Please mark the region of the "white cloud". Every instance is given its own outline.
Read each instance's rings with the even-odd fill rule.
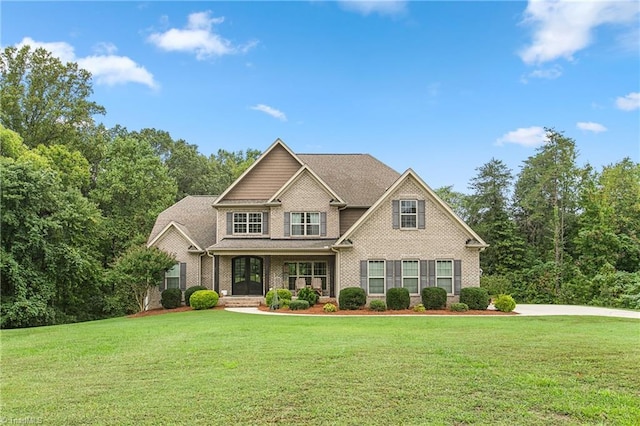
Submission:
[[[593,122],[578,122],[577,124],[576,122],[576,127],[580,129],[585,131],[589,131],[594,133],[598,133],[607,131],[607,128],[601,124]]]
[[[633,92],[621,97],[616,98],[616,105],[619,109],[627,111],[631,111],[640,108],[640,92]]]
[[[249,108],[253,110],[255,110],[263,112],[269,115],[282,121],[287,121],[287,119],[286,114],[279,110],[263,104],[258,104]]]
[[[636,0],[602,1],[548,0],[546,1],[530,0],[526,9],[523,23],[531,25],[534,29],[532,44],[519,52],[521,59],[528,64],[539,64],[561,58],[572,60],[574,54],[590,45],[593,40],[593,32],[595,28],[605,24],[634,24],[639,11]]]
[[[38,42],[26,36],[21,42],[15,46],[19,48],[27,44],[33,48],[41,47],[50,51],[52,55],[64,62],[77,62],[79,67],[83,68],[91,72],[93,78],[97,84],[108,85],[112,85],[132,83],[137,83],[145,85],[151,88],[157,88],[158,86],[154,79],[153,75],[143,67],[128,57],[113,55],[117,51],[117,47],[111,43],[99,43],[94,47],[98,54],[85,57],[76,57],[74,47],[68,43],[64,42]]]
[[[511,131],[496,140],[496,145],[502,146],[506,143],[511,143],[528,147],[533,147],[541,145],[545,142],[546,132],[543,127],[535,126],[525,128],[518,128],[517,130]]]
[[[540,68],[533,71],[528,74],[522,76],[521,81],[526,84],[529,80],[533,78],[542,79],[547,79],[551,80],[559,78],[562,74],[563,70],[562,67],[556,64],[553,67],[544,69]]]
[[[182,52],[195,53],[197,59],[202,60],[213,57],[241,53],[245,53],[257,45],[257,41],[251,41],[243,45],[236,46],[230,41],[213,32],[213,26],[224,22],[224,17],[211,17],[211,11],[206,11],[189,14],[186,28],[182,29],[172,28],[164,32],[153,33],[148,37],[148,41],[160,48],[166,51],[178,51]]]
[[[406,0],[398,0],[394,1],[390,0],[338,0],[339,3],[343,9],[361,14],[367,16],[373,13],[377,13],[381,15],[396,15],[404,13],[406,10]]]

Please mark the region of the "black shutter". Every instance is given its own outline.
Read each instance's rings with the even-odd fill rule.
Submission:
[[[269,233],[269,212],[263,212],[262,215],[262,234],[264,235],[268,235]]]
[[[399,229],[400,227],[400,205],[399,200],[392,200],[392,223],[393,229]]]
[[[418,200],[418,228],[421,229],[425,229],[425,200]]]
[[[454,294],[460,295],[461,285],[461,260],[454,260]]]
[[[321,212],[320,215],[320,232],[321,236],[326,236],[327,234],[327,216],[326,212]]]
[[[182,291],[186,290],[186,274],[187,264],[185,263],[180,263],[180,272],[179,283],[179,287]]]
[[[400,260],[396,260],[395,262],[394,260],[394,287],[398,288],[403,286],[402,285],[402,263]]]
[[[284,235],[285,237],[289,237],[290,235],[290,212],[284,212]]]
[[[385,286],[387,290],[394,287],[394,261],[392,260],[387,260],[386,263]]]
[[[435,287],[436,285],[436,264],[435,260],[428,260],[428,286],[431,287]]]
[[[233,212],[227,212],[226,216],[227,234],[228,235],[232,235],[233,233]]]
[[[165,275],[160,282],[158,286],[159,293],[165,290],[166,288],[166,272],[168,271],[165,271]]]
[[[428,286],[428,261],[426,260],[420,260],[420,292],[421,290]]]
[[[367,283],[368,273],[367,269],[368,263],[366,260],[361,260],[360,263],[360,287],[364,289],[365,292],[367,292]]]

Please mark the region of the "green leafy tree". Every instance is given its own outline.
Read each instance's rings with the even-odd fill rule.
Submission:
[[[217,154],[210,157],[210,161],[214,164],[214,169],[216,186],[214,190],[213,194],[219,194],[223,192],[260,156],[260,150],[249,149],[245,152],[241,151],[232,152],[221,149]]]
[[[523,266],[524,252],[524,242],[517,233],[515,225],[509,214],[509,198],[513,178],[511,170],[500,160],[494,158],[477,169],[477,174],[471,181],[469,186],[473,193],[467,197],[468,211],[468,223],[490,246],[481,253],[481,267],[484,274],[493,275],[503,275]]]
[[[95,243],[101,216],[96,207],[82,196],[78,189],[63,185],[60,173],[49,165],[49,161],[33,151],[19,147],[13,152],[22,152],[16,158],[0,157],[0,168],[2,172],[1,258],[0,265],[2,301],[0,325],[4,328],[34,326],[96,318],[101,315],[100,303],[86,304],[100,298],[102,270],[95,256]]]
[[[146,141],[129,137],[124,138],[116,138],[108,147],[102,169],[97,176],[95,189],[90,192],[90,198],[96,202],[105,216],[105,231],[109,237],[104,248],[105,263],[109,263],[130,245],[145,241],[159,213],[173,203],[177,189],[176,183],[169,175],[168,171]]]
[[[440,198],[448,204],[452,209],[462,220],[467,221],[469,217],[468,204],[468,196],[465,194],[454,190],[452,185],[435,188],[434,191],[438,196]]]
[[[111,280],[126,303],[127,299],[135,301],[134,307],[139,313],[145,309],[145,299],[149,290],[160,284],[164,278],[164,274],[175,265],[176,261],[174,257],[154,247],[132,246],[123,254],[118,258],[110,273]]]
[[[71,62],[64,64],[48,51],[42,48],[32,49],[29,45],[19,49],[9,45],[0,55],[0,103],[2,107],[0,114],[0,123],[5,127],[19,133],[28,147],[34,147],[38,145],[65,144],[78,137],[79,129],[88,123],[92,123],[94,114],[105,114],[105,109],[89,99],[93,91],[90,73]]]
[[[538,149],[536,154],[525,161],[515,186],[514,197],[515,218],[519,229],[536,258],[542,262],[552,261],[555,265],[554,293],[559,294],[562,281],[563,264],[568,253],[568,243],[572,241],[576,230],[577,197],[580,172],[575,163],[576,157],[575,141],[552,129],[546,129],[546,142]]]

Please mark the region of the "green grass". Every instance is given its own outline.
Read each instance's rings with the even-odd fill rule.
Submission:
[[[640,424],[640,320],[586,317],[308,317],[247,315],[216,310],[187,312],[140,318],[123,318],[70,325],[2,331],[1,419],[6,423],[28,420],[48,425],[231,424],[382,424],[540,424]]]

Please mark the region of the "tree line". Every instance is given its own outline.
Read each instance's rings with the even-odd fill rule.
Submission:
[[[155,129],[129,130],[121,126],[108,129],[93,118],[105,114],[105,108],[91,101],[92,87],[91,75],[73,63],[64,63],[42,48],[25,48],[6,47],[0,57],[0,99],[2,107],[0,114],[0,169],[2,177],[0,271],[1,283],[0,324],[2,328],[33,326],[89,320],[121,315],[138,310],[135,287],[126,282],[132,257],[153,255],[141,251],[158,214],[188,194],[220,194],[261,154],[256,150],[230,152],[222,149],[207,157],[199,152],[197,146],[180,139],[175,141],[168,132]],[[172,259],[163,258],[158,262],[172,265]]]
[[[93,91],[91,75],[73,63],[63,63],[41,47],[37,49],[6,47],[0,57],[1,224],[0,271],[1,284],[0,321],[1,328],[24,327],[91,320],[121,315],[141,309],[140,289],[160,276],[141,267],[148,260],[166,270],[173,262],[171,256],[143,249],[157,214],[186,195],[222,193],[261,153],[255,149],[231,152],[222,149],[208,157],[200,153],[197,146],[171,137],[167,131],[153,129],[129,130],[119,125],[108,129],[93,118],[106,114],[105,108],[90,100]],[[512,294],[518,302],[575,303],[640,309],[640,165],[627,158],[596,171],[592,166],[577,167],[575,142],[554,129],[547,129],[547,142],[525,161],[517,177],[501,160],[493,159],[479,168],[469,184],[470,194],[455,192],[451,186],[436,191],[490,246],[481,254],[482,284],[492,293]],[[135,275],[143,281],[137,287],[132,281]]]

